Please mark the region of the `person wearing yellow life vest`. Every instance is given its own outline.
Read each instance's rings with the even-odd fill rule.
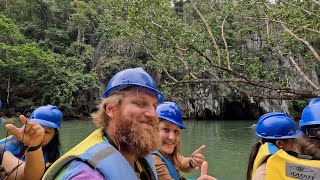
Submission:
[[[304,132],[304,135],[299,137],[297,140],[299,151],[303,154],[312,156],[315,160],[320,160],[320,98],[316,98],[312,100],[311,100],[307,106],[304,109],[302,113],[300,123],[299,121],[299,126],[300,130]]]
[[[86,179],[133,180],[137,179],[148,180],[156,180],[157,177],[152,158],[150,153],[158,147],[158,136],[156,132],[157,118],[155,107],[164,97],[161,92],[157,90],[155,82],[150,75],[141,68],[134,68],[132,69],[126,69],[117,73],[109,82],[99,107],[98,111],[92,114],[93,121],[99,128],[55,162],[47,171],[42,179]]]
[[[288,180],[297,179],[316,180],[320,179],[320,147],[320,143],[319,139],[320,135],[319,121],[320,117],[320,98],[314,99],[304,108],[299,125],[299,129],[303,132],[303,136],[300,136],[296,139],[298,151],[301,154],[287,152],[280,150],[270,157],[267,162],[266,175],[267,180],[279,179]]]
[[[92,114],[93,122],[101,128],[94,132],[64,155],[53,164],[52,164],[43,177],[44,180],[57,179],[93,179],[98,180],[102,179],[115,180],[156,180],[158,179],[152,158],[150,154],[152,151],[158,149],[159,138],[157,132],[157,117],[156,108],[158,104],[164,97],[161,92],[157,89],[155,82],[149,74],[141,68],[132,68],[123,70],[114,75],[109,82],[99,107],[98,111]],[[201,180],[211,180],[207,175],[208,163],[203,163]]]
[[[56,160],[60,157],[60,142],[58,130],[60,127],[63,116],[61,111],[55,106],[51,105],[47,105],[45,106],[41,106],[35,109],[32,113],[29,118],[30,121],[35,122],[41,125],[45,130],[45,134],[41,142],[42,149],[45,162],[46,169]],[[5,148],[6,150],[11,152],[14,156],[20,159],[22,158],[25,152],[26,148],[15,136],[10,136],[0,140],[0,146]]]
[[[298,153],[293,152],[296,150],[294,139],[303,134],[299,131],[293,120],[285,114],[280,112],[272,112],[264,115],[259,118],[256,128],[256,135],[262,138],[261,141],[253,145],[249,158],[247,173],[247,180],[274,180],[279,179],[275,174],[286,172],[285,170],[286,166],[285,159],[279,158],[280,157],[284,157],[291,159],[295,159],[297,158],[288,154],[294,155]]]

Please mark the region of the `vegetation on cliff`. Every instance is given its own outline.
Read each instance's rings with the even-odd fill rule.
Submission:
[[[71,1],[57,0],[52,1],[40,0],[29,1],[23,0],[1,1],[0,32],[0,97],[4,102],[8,114],[13,113],[10,109],[23,112],[41,104],[51,103],[57,105],[70,115],[85,115],[95,108],[95,103],[100,94],[99,86],[109,80],[112,75],[123,68],[141,66],[152,74],[168,98],[182,102],[188,100],[193,91],[191,87],[201,84],[212,84],[221,97],[227,96],[227,88],[243,96],[260,99],[293,100],[291,110],[300,109],[306,98],[319,97],[320,93],[318,76],[320,60],[319,52],[320,42],[320,5],[318,1],[278,0],[274,1],[264,0],[219,0],[215,1],[205,0],[177,0],[169,1],[147,0],[122,1],[106,0],[75,0]]]

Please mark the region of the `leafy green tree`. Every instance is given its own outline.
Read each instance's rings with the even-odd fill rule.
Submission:
[[[50,103],[75,111],[77,108],[77,103],[83,102],[84,100],[79,101],[79,97],[81,97],[81,93],[85,93],[90,90],[94,90],[97,88],[96,83],[96,75],[86,69],[89,60],[92,55],[92,49],[79,45],[74,45],[78,51],[77,58],[73,57],[67,57],[40,49],[35,43],[28,43],[22,35],[18,33],[18,27],[9,19],[2,15],[0,16],[1,36],[2,41],[0,44],[0,77],[2,84],[7,84],[7,86],[0,86],[1,92],[7,92],[7,94],[1,94],[2,98],[6,97],[8,106],[18,109],[26,110],[32,106],[41,104]]]

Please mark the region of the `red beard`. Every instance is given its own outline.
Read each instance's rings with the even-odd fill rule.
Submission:
[[[157,125],[156,123],[152,125],[147,128],[141,125],[144,122],[156,122],[156,120],[148,119],[143,117],[135,118],[137,119],[127,116],[123,115],[118,112],[115,117],[115,129],[114,134],[116,142],[119,146],[120,151],[130,152],[134,154],[138,157],[142,157],[150,153],[155,150],[159,149],[159,136],[157,130]]]

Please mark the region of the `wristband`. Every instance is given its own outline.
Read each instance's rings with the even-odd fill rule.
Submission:
[[[193,163],[192,164],[192,159],[190,157],[189,165],[193,170],[195,167]]]
[[[41,143],[38,145],[33,147],[29,147],[29,148],[25,146],[25,147],[29,153],[30,152],[35,151],[39,149],[40,148],[42,143]]]

